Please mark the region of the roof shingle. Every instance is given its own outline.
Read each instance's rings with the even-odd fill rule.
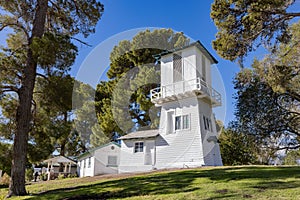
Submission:
[[[159,133],[158,129],[153,130],[139,131],[130,133],[119,138],[120,140],[131,139],[147,138],[155,137],[159,135]]]

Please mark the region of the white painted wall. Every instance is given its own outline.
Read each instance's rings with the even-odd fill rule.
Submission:
[[[94,159],[93,155],[87,155],[88,156],[81,158],[78,162],[79,170],[80,174],[79,172],[79,177],[95,176],[94,175]],[[91,159],[91,164],[89,168],[88,164],[88,161],[90,157]],[[84,164],[85,161],[85,166]]]
[[[205,78],[208,85],[211,86],[212,84],[211,69],[211,65],[214,63],[211,63],[209,59],[197,48],[195,46],[196,60],[196,64],[198,72],[203,76],[202,72],[203,72],[202,68],[205,67],[205,71],[206,73]],[[204,55],[205,62],[205,66],[202,65],[202,57],[203,59],[202,55]]]
[[[184,74],[183,72],[184,77],[183,77],[185,81],[192,80],[192,79],[196,79],[196,47],[192,47],[188,48],[183,51],[182,52],[183,64]]]
[[[108,174],[117,173],[118,171],[118,167],[116,166],[109,166],[108,163],[108,156],[117,156],[117,165],[119,165],[120,155],[120,147],[114,144],[110,144],[112,145],[109,145],[97,150],[94,153],[96,166],[95,164],[95,175],[104,174]]]
[[[160,122],[160,127],[159,131],[162,137],[158,137],[156,141],[156,168],[160,169],[161,168],[186,167],[187,166],[192,167],[204,165],[201,147],[201,139],[199,123],[198,106],[198,102],[196,97],[192,97],[190,98],[184,99],[176,102],[172,102],[163,104]],[[171,111],[175,112],[174,113],[174,117],[180,115],[190,115],[190,128],[185,130],[176,130],[171,134],[166,131],[167,112]]]
[[[115,144],[111,143],[107,145],[95,150],[88,155],[79,159],[78,162],[78,167],[79,175],[80,177],[93,176],[103,174],[111,174],[118,173],[118,167],[120,159],[120,147]],[[109,166],[108,163],[108,156],[117,156],[117,166]],[[88,167],[88,160],[90,156],[91,158],[91,165],[92,166]],[[84,161],[85,163],[85,168],[84,165]]]
[[[201,134],[203,146],[203,150],[205,165],[214,166],[218,166],[222,165],[222,160],[220,154],[220,152],[219,143],[209,142],[207,140],[210,136],[214,136],[218,137],[217,133],[216,126],[215,118],[214,118],[211,105],[209,103],[205,102],[201,99],[199,99],[199,110],[200,118],[201,130]],[[203,116],[210,118],[211,122],[212,130],[205,130],[204,125]]]
[[[148,171],[152,169],[153,169],[153,167],[155,156],[154,151],[155,153],[155,140],[152,138],[149,138],[145,139],[134,139],[122,140],[121,144],[121,148],[120,157],[121,157],[119,167],[119,173],[133,172],[144,171]],[[143,152],[134,152],[134,146],[135,142],[144,142],[144,147]],[[145,160],[150,157],[151,161],[151,164],[145,162]]]
[[[173,78],[173,54],[169,54],[161,57],[161,81],[162,93],[163,97],[170,96],[174,94],[180,94],[191,90],[196,89],[196,84],[195,86],[196,81],[195,79],[200,76],[205,76],[206,83],[210,86],[212,85],[211,70],[211,65],[214,63],[211,63],[210,59],[206,57],[206,55],[201,52],[197,47],[193,46],[180,51],[176,52],[181,54],[182,58],[183,72],[183,81],[181,81],[174,83]],[[202,74],[204,67],[205,69],[205,75]],[[205,65],[203,66],[202,58],[204,61]]]
[[[172,54],[165,56],[161,58],[161,86],[163,86],[168,85],[173,83],[173,59]],[[163,74],[168,74],[168,76],[163,76]]]

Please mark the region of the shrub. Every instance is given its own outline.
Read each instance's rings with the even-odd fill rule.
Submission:
[[[47,173],[43,173],[40,175],[41,179],[41,180],[46,181],[47,181],[48,177],[48,174]]]
[[[10,177],[7,173],[3,173],[5,174],[0,178],[0,188],[3,187],[8,187],[10,182]]]
[[[73,173],[75,174],[68,174],[68,178],[74,178],[78,177],[77,173]]]
[[[26,169],[25,173],[26,181],[29,182],[33,180],[33,176],[34,170],[31,168],[27,169]]]
[[[58,180],[61,180],[65,178],[65,175],[63,174],[59,174],[58,176]]]

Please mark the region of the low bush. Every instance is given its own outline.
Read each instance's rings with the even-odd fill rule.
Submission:
[[[5,188],[9,186],[10,181],[10,177],[7,173],[3,173],[5,174],[0,178],[0,188]]]
[[[31,168],[27,169],[26,169],[25,173],[26,181],[28,182],[32,181],[34,177],[33,176],[34,170]]]
[[[65,175],[63,174],[59,174],[58,176],[58,180],[61,180],[65,178]]]

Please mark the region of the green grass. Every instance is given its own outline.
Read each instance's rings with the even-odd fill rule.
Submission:
[[[148,200],[163,200],[168,199],[172,200],[201,199],[277,199],[299,199],[300,195],[300,167],[272,167],[250,166],[242,166],[238,167],[229,167],[207,168],[156,172],[149,174],[142,174],[130,177],[108,178],[98,177],[69,179],[57,181],[44,182],[27,186],[27,189],[31,195],[24,197],[15,197],[11,199],[51,200],[56,199],[97,199]],[[7,191],[0,189],[0,199]]]

